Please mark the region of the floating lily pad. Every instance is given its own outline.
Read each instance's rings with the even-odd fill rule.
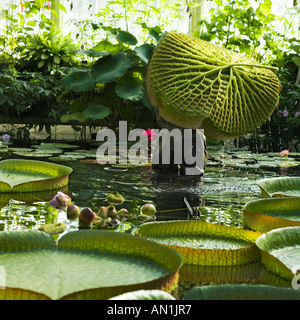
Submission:
[[[49,234],[38,231],[30,230],[26,231],[0,232],[0,255],[1,265],[6,269],[6,287],[13,291],[22,289],[31,291],[48,296],[52,299],[71,299],[90,300],[94,299],[103,300],[128,292],[143,289],[154,289],[161,288],[168,292],[174,290],[177,285],[179,270],[182,264],[182,260],[180,256],[175,250],[141,238],[118,232],[91,230],[79,230],[68,233],[60,238],[57,246],[54,240]],[[3,299],[7,298],[6,290],[1,291]]]
[[[262,197],[266,198],[275,197],[300,197],[300,177],[280,177],[278,178],[264,179],[257,182],[258,185],[261,190]]]
[[[259,254],[254,242],[261,233],[237,228],[200,221],[169,221],[167,222],[155,222],[145,223],[140,226],[138,233],[145,238],[158,242],[171,247],[178,251],[182,256],[185,263],[191,264],[219,266],[240,265],[250,263],[259,259]]]
[[[264,234],[257,238],[256,243],[257,247],[260,249],[262,257],[262,262],[268,270],[272,272],[285,279],[293,280],[300,271],[300,262],[299,258],[300,254],[300,227],[286,227],[272,230]]]
[[[300,226],[300,197],[293,198],[270,198],[262,199],[251,201],[246,204],[243,209],[244,213],[244,220],[246,224],[249,228],[263,232],[269,231],[273,229],[291,226]]]
[[[4,160],[0,162],[0,192],[32,192],[58,189],[68,184],[68,178],[73,169],[68,167],[56,164],[46,162],[31,160],[12,159],[10,160]]]
[[[258,285],[236,284],[223,284],[219,285],[201,286],[192,289],[185,294],[182,300],[300,300],[300,292],[290,288],[284,288],[268,285]]]
[[[56,148],[60,149],[77,148],[79,147],[76,145],[64,143],[43,143],[38,147],[41,148]]]

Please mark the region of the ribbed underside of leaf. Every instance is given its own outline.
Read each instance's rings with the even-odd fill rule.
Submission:
[[[170,221],[168,222],[155,222],[142,224],[139,230],[139,234],[146,238],[166,245],[178,251],[182,256],[184,263],[189,264],[212,266],[230,266],[247,264],[259,260],[259,253],[254,243],[256,239],[261,233],[252,231],[199,221]]]
[[[300,226],[300,197],[295,197],[293,198],[272,198],[255,200],[247,203],[243,209],[244,213],[244,220],[247,226],[252,229],[262,232],[266,232],[273,229],[291,226]]]
[[[147,84],[150,99],[154,107],[158,106],[160,115],[167,121],[181,127],[190,128],[203,128],[207,137],[223,140],[238,137],[258,127],[272,114],[278,103],[281,86],[277,76],[268,68],[239,54],[199,39],[179,33],[172,32],[166,34],[157,47],[153,54],[148,67]]]

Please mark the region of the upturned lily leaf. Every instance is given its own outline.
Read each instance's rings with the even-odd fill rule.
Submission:
[[[122,52],[114,55],[110,55],[99,59],[93,66],[91,72],[96,81],[100,83],[109,83],[115,80],[115,78],[123,76],[131,66],[132,64],[131,60],[125,55],[127,54]]]
[[[66,166],[41,161],[29,160],[12,159],[10,160],[4,160],[0,162],[0,192],[33,192],[58,189],[68,184],[68,178],[73,169]]]
[[[250,263],[259,260],[259,253],[254,243],[257,238],[262,233],[236,228],[200,221],[169,221],[167,222],[151,222],[142,224],[139,229],[138,234],[148,239],[171,247],[178,251],[183,257],[184,263],[200,265],[223,266],[240,265]]]
[[[272,230],[264,234],[257,238],[256,243],[257,247],[260,249],[262,257],[262,262],[268,270],[277,275],[285,279],[292,280],[296,280],[296,284],[299,278],[300,266],[300,227],[286,227]]]
[[[220,285],[216,285],[202,286],[196,287],[187,292],[184,296],[182,300],[300,300],[300,292],[290,288],[284,288],[268,285],[262,285],[232,284],[224,284]]]
[[[281,85],[276,75],[271,71],[272,67],[264,66],[239,54],[200,39],[179,33],[171,32],[166,34],[155,49],[148,66],[147,87],[152,105],[158,107],[160,115],[167,121],[181,127],[199,129],[204,129],[206,137],[222,140],[235,138],[255,129],[263,123],[273,112],[278,104]]]
[[[300,197],[293,198],[274,198],[262,199],[251,201],[246,204],[243,209],[244,215],[244,220],[247,226],[253,230],[257,230],[261,232],[265,232],[269,231],[273,229],[291,226],[300,226]]]
[[[108,299],[126,292],[135,291],[142,289],[162,289],[171,292],[177,285],[179,270],[182,264],[182,260],[180,256],[175,250],[141,238],[118,232],[91,230],[81,230],[69,232],[58,240],[58,246],[51,235],[44,232],[29,230],[27,231],[5,231],[0,233],[0,259],[1,265],[6,271],[6,281],[5,285],[10,291],[6,293],[6,289],[1,289],[1,297],[5,299],[10,298],[21,289],[48,296],[52,299],[96,299],[100,300]]]
[[[128,292],[130,293],[125,293],[121,295],[119,295],[108,300],[175,300],[175,298],[170,294],[164,291],[160,290],[137,290],[139,291]]]
[[[300,195],[300,177],[280,177],[278,178],[264,179],[257,182],[258,185],[261,191],[262,197],[266,198],[275,197],[299,197]]]

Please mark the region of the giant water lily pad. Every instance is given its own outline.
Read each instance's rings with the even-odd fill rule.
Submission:
[[[300,264],[300,227],[286,227],[272,230],[264,234],[257,238],[256,243],[257,247],[260,249],[262,257],[262,262],[268,270],[285,279],[292,280],[297,276],[299,280]]]
[[[280,178],[276,178],[264,179],[257,182],[257,183],[261,191],[262,197],[266,198],[275,197],[300,197],[300,177],[278,177]]]
[[[33,192],[57,189],[62,187],[68,184],[68,178],[73,169],[68,167],[52,163],[32,160],[10,159],[12,160],[4,160],[0,162],[0,192]]]
[[[30,230],[26,231],[0,232],[0,264],[6,269],[6,288],[10,290],[8,298],[12,296],[11,291],[16,291],[20,289],[45,295],[53,299],[107,299],[125,292],[143,289],[163,289],[169,292],[176,287],[178,279],[178,273],[182,263],[182,258],[175,250],[144,239],[127,234],[109,231],[81,230],[70,232],[60,238],[57,245],[51,236],[44,232]],[[3,300],[7,298],[4,290],[2,296]]]
[[[241,265],[253,262],[259,260],[259,254],[254,242],[261,233],[237,228],[200,221],[168,221],[166,222],[151,222],[142,224],[139,229],[138,234],[148,239],[171,247],[178,251],[182,256],[185,263],[190,264],[203,265],[222,266]]]
[[[169,31],[156,47],[148,66],[147,85],[149,97],[153,105],[158,107],[160,115],[167,121],[181,127],[199,129],[204,129],[206,136],[213,139],[226,140],[240,136],[257,128],[272,114],[278,103],[281,86],[277,77],[268,66],[264,66],[242,55],[216,45],[197,38]]]
[[[193,288],[184,295],[183,300],[300,300],[300,292],[290,288],[282,288],[274,286],[268,285],[258,285],[236,284],[222,284],[224,285],[219,285],[201,286]]]
[[[262,199],[251,201],[246,204],[243,209],[244,215],[244,220],[246,224],[249,228],[263,232],[269,231],[273,229],[285,227],[290,226],[300,226],[300,197],[296,197],[294,198],[270,198]]]

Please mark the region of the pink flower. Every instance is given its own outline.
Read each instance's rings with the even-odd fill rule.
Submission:
[[[296,117],[300,116],[300,112],[296,112],[295,114],[295,118]]]
[[[158,135],[155,131],[154,129],[147,129],[149,130],[144,130],[142,134],[145,135],[147,135],[149,140],[154,140],[157,135]]]
[[[71,198],[67,195],[59,191],[55,197],[53,197],[53,199],[49,201],[49,204],[53,207],[57,209],[66,209],[71,203]]]
[[[280,153],[282,157],[286,157],[287,158],[290,153],[289,150],[285,149],[287,150],[282,150]]]

